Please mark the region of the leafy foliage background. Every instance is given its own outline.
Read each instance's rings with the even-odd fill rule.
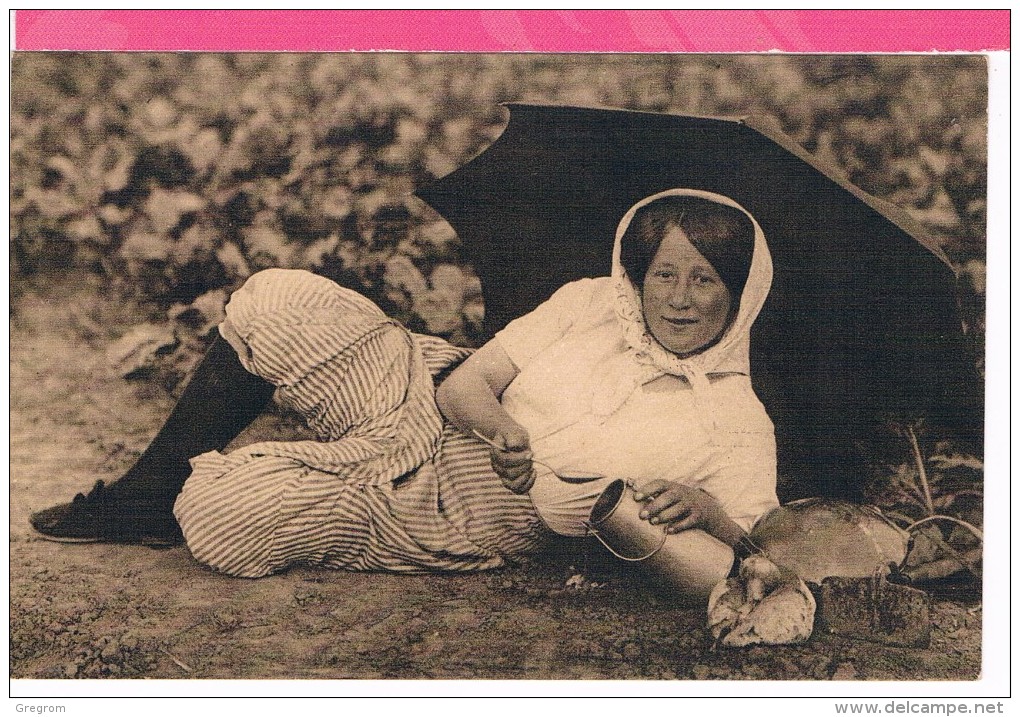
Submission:
[[[831,56],[322,54],[15,54],[12,67],[11,176],[11,268],[14,279],[68,265],[102,274],[111,284],[168,311],[180,328],[199,333],[213,324],[228,293],[254,271],[271,266],[308,268],[364,290],[409,324],[466,343],[475,341],[483,309],[476,281],[451,229],[425,205],[407,196],[416,188],[455,169],[485,148],[503,129],[503,101],[557,102],[700,114],[767,113],[808,150],[835,164],[864,189],[907,208],[931,228],[962,272],[967,330],[981,334],[982,320],[987,80],[983,58],[968,56]]]

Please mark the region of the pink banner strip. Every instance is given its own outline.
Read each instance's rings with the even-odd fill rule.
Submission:
[[[543,11],[358,10],[346,11],[280,10],[264,11],[194,10],[20,10],[15,12],[15,50],[167,51],[361,51],[384,50],[414,51],[623,52],[875,52],[984,51],[1009,50],[1010,10],[876,10],[856,11],[727,10]]]

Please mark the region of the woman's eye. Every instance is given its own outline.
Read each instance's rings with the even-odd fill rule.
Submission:
[[[670,271],[666,270],[659,270],[654,273],[654,276],[659,279],[666,281],[674,280],[676,276],[675,272]]]
[[[702,274],[697,274],[693,276],[693,282],[698,285],[707,285],[715,283],[714,278],[710,276]]]

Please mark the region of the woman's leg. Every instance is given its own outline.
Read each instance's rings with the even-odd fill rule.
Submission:
[[[32,527],[44,537],[65,542],[89,542],[172,543],[181,541],[180,531],[172,513],[173,503],[190,472],[189,458],[213,450],[221,450],[260,414],[272,396],[275,386],[244,369],[230,344],[218,335],[195,371],[166,422],[137,462],[118,480],[108,485],[99,480],[88,494],[78,494],[72,502],[35,513],[31,518]]]

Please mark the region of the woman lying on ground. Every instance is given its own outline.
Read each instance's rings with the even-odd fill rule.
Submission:
[[[764,236],[753,218],[727,198],[693,190],[672,190],[647,198],[628,211],[617,230],[612,276],[568,283],[534,311],[510,324],[474,353],[433,337],[412,334],[360,295],[307,272],[273,269],[254,275],[232,296],[219,334],[160,433],[123,478],[32,516],[33,527],[45,537],[70,542],[186,543],[198,561],[232,576],[259,577],[299,564],[345,569],[407,572],[480,570],[501,566],[515,556],[537,551],[551,534],[581,537],[594,502],[614,478],[628,478],[645,504],[642,516],[671,533],[702,530],[724,545],[735,546],[757,517],[776,505],[774,427],[752,389],[749,376],[749,331],[767,296],[772,267]],[[297,411],[320,440],[256,443],[225,454],[218,452],[262,411],[275,390],[278,400]],[[532,455],[561,472],[598,473],[606,477],[580,485],[561,482]],[[455,368],[436,390],[432,380],[455,364]],[[506,449],[490,449],[474,432]],[[691,554],[692,565],[711,558]]]

